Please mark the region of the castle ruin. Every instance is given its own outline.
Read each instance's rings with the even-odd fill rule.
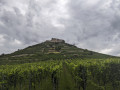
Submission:
[[[51,40],[47,40],[47,42],[60,43],[65,43],[65,41],[61,39],[53,38]]]

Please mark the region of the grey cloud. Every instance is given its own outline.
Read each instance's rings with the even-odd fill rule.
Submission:
[[[119,14],[118,16],[119,9],[117,5],[116,7],[116,2],[114,3],[110,3],[109,7],[102,8],[102,5],[106,3],[106,1],[101,0],[100,2],[93,6],[84,6],[87,4],[83,4],[86,2],[82,0],[77,0],[76,4],[75,2],[74,4],[72,0],[71,1],[69,4],[69,8],[71,15],[71,19],[69,21],[65,21],[67,22],[66,29],[67,29],[65,33],[70,35],[66,36],[69,40],[68,41],[72,40],[71,39],[71,35],[73,37],[73,41],[70,43],[76,43],[79,47],[91,49],[90,50],[100,51],[99,52],[104,49],[109,48],[115,49],[111,46],[114,44],[117,46],[119,46],[118,41],[114,40],[114,35],[120,32],[119,22]],[[117,50],[116,49],[112,51],[114,52],[107,53],[113,55],[118,55],[116,54]],[[118,9],[115,9],[116,8]],[[70,22],[72,23],[69,23]]]
[[[26,13],[23,15],[18,4],[18,8],[16,5],[12,4],[13,2],[10,2],[6,0],[4,1],[0,1],[1,6],[0,19],[0,34],[4,34],[7,36],[3,38],[7,41],[4,42],[4,46],[0,46],[1,51],[0,52],[1,53],[10,53],[10,52],[15,50],[19,48],[23,48],[24,47],[32,44],[39,43],[51,37],[55,37],[56,36],[61,32],[49,22],[51,22],[49,19],[49,15],[43,16],[41,10],[45,11],[43,10],[45,9],[44,5],[41,4],[36,2],[37,1],[30,1],[32,0],[27,1],[28,10],[25,11],[24,9],[22,10]],[[13,44],[15,40],[18,40],[23,44],[19,45],[11,44],[12,42]],[[48,6],[52,4],[51,2],[47,4]],[[16,2],[21,3],[18,1],[20,0],[16,1],[14,3]],[[50,0],[53,1],[55,0]],[[23,2],[22,4],[24,4]]]
[[[23,48],[30,45],[37,43],[39,43],[47,39],[54,37],[65,39],[68,42],[73,44],[73,43],[82,48],[86,48],[92,50],[98,51],[99,52],[103,51],[107,49],[111,49],[111,52],[108,52],[108,54],[115,55],[119,55],[119,45],[120,34],[119,36],[120,30],[120,24],[119,26],[120,20],[120,16],[119,9],[120,11],[120,6],[119,2],[116,1],[118,0],[113,0],[109,3],[107,2],[111,0],[95,0],[97,1],[91,0],[77,0],[75,1],[71,0],[67,0],[66,3],[62,0],[58,1],[59,0],[46,0],[42,1],[32,0],[25,0],[27,1],[21,0],[12,0],[11,2],[8,0],[0,0],[0,34],[5,35],[4,39],[6,40],[3,44],[5,45],[0,47],[1,50],[0,53],[6,52],[5,53],[11,52],[19,48]],[[21,42],[21,44],[17,44],[17,42],[15,43],[15,40]]]

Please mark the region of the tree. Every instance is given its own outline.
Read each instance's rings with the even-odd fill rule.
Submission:
[[[56,48],[55,46],[55,50],[59,52],[61,49],[60,45],[59,47],[58,45]]]

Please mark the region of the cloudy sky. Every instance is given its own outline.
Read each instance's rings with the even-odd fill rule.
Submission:
[[[17,49],[21,49],[34,44],[42,42],[53,37],[55,37],[60,38],[65,40],[69,43],[74,44],[81,48],[84,48],[95,51],[112,55],[120,56],[120,0],[0,0],[0,54],[5,53],[10,53],[17,50]]]

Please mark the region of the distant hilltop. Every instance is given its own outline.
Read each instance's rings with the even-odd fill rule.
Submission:
[[[57,43],[65,43],[65,41],[61,39],[53,38],[50,40],[46,40],[46,42],[50,42]]]

